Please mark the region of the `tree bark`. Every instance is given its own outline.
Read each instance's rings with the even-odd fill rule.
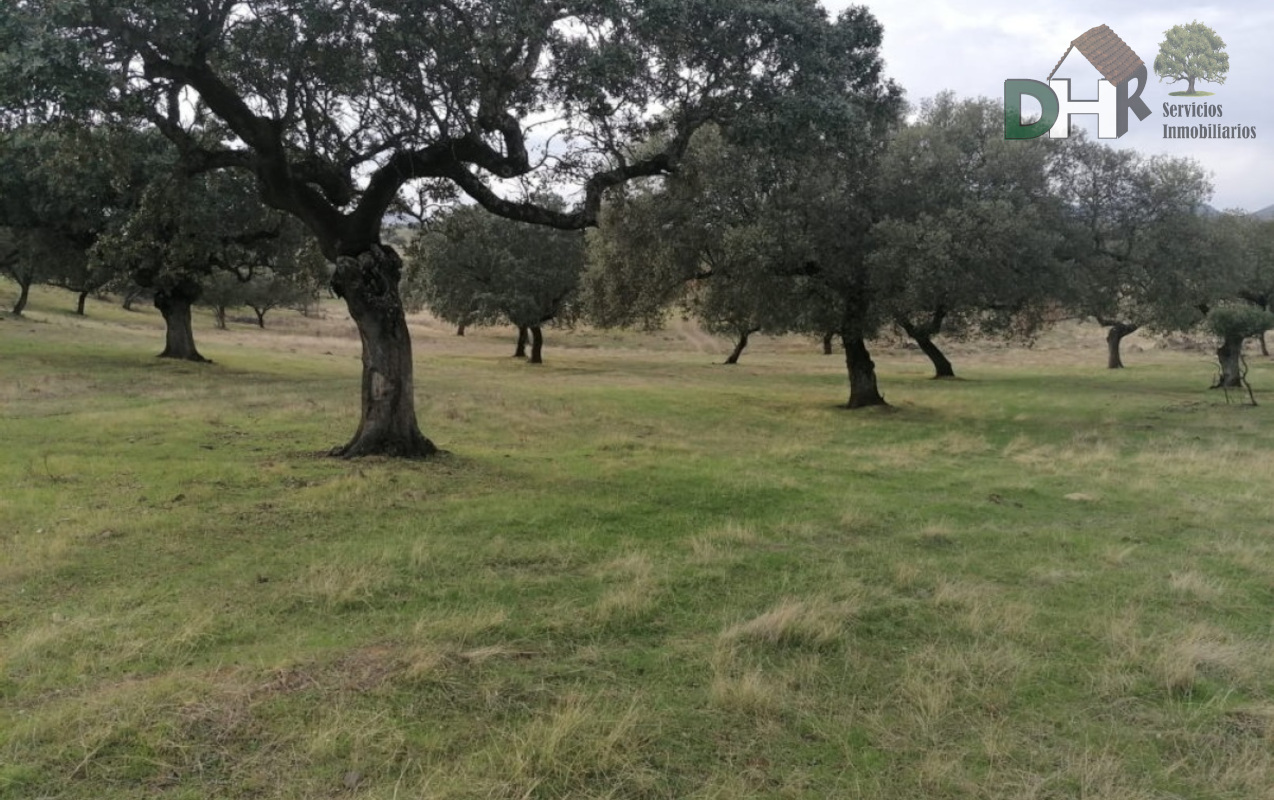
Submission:
[[[122,306],[125,311],[133,311],[132,304],[144,293],[140,290],[127,291],[125,295]]]
[[[929,323],[925,325],[914,325],[907,319],[898,316],[897,322],[930,360],[935,370],[934,379],[950,379],[956,377],[951,362],[934,342],[932,337],[940,332],[943,319],[945,315],[942,311],[937,311],[933,315]]]
[[[16,316],[21,316],[28,302],[31,280],[19,280],[20,293],[11,312]]]
[[[255,306],[250,306],[252,307],[257,318],[257,323],[259,328],[264,330],[264,318],[270,309],[268,308],[259,308]]]
[[[1193,94],[1195,91],[1195,80],[1196,80],[1194,76],[1188,76],[1188,93]]]
[[[531,335],[531,350],[530,363],[535,364],[543,364],[542,355],[543,339],[542,328],[537,325],[529,328]]]
[[[1220,376],[1212,388],[1242,388],[1242,367],[1241,362],[1243,343],[1243,338],[1230,337],[1225,339],[1223,343],[1216,351],[1221,370]]]
[[[225,306],[216,306],[214,309],[214,318],[217,329],[223,330],[227,330],[226,314],[226,310]]]
[[[78,293],[76,309],[75,313],[79,316],[85,316],[85,311],[86,301],[89,291],[87,290],[83,290]]]
[[[1108,369],[1119,369],[1124,368],[1121,356],[1121,344],[1123,339],[1137,330],[1141,326],[1120,323],[1103,322],[1110,327],[1107,335],[1108,355]]]
[[[204,358],[196,349],[193,332],[191,311],[193,303],[197,301],[202,291],[198,283],[192,280],[182,280],[170,287],[154,291],[154,304],[163,317],[166,327],[166,345],[159,357],[190,361],[200,363],[208,363],[208,359]]]
[[[1269,356],[1269,352],[1266,337],[1266,332],[1262,332],[1259,337],[1259,342],[1261,355],[1267,357]]]
[[[514,358],[527,358],[526,349],[529,339],[529,331],[527,326],[519,326],[518,338],[515,351]]]
[[[822,338],[822,349],[823,355],[833,355],[833,343],[835,335],[835,331],[829,331],[824,334]]]
[[[736,365],[749,342],[749,338],[751,334],[757,332],[758,329],[752,329],[743,331],[732,352],[723,364],[728,365]]]
[[[850,392],[847,408],[852,409],[874,406],[888,405],[878,389],[874,363],[871,358],[863,337],[847,333],[842,335],[850,386]]]
[[[456,332],[455,336],[461,337],[465,336],[466,326],[466,322],[460,322],[457,326]]]
[[[345,301],[360,333],[363,361],[360,424],[348,444],[331,450],[333,456],[348,458],[378,455],[407,458],[423,458],[438,452],[436,447],[419,429],[414,408],[413,364],[411,342],[399,291],[402,263],[397,253],[389,247],[373,243],[367,250],[356,255],[338,255],[332,282],[333,291]]]

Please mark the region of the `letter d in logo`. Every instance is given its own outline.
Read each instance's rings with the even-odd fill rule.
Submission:
[[[1057,96],[1049,85],[1040,81],[1028,79],[1007,79],[1004,85],[1005,139],[1031,139],[1036,138],[1049,131],[1059,116],[1059,102]],[[1021,99],[1023,95],[1028,95],[1039,101],[1043,113],[1039,120],[1029,125],[1022,125],[1022,106]]]

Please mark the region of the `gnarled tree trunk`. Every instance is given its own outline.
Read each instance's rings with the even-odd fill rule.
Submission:
[[[542,355],[543,339],[542,328],[537,325],[529,328],[531,335],[531,348],[530,363],[535,364],[543,364]]]
[[[1124,338],[1138,330],[1140,326],[1123,323],[1103,321],[1101,324],[1109,326],[1107,337],[1108,351],[1108,369],[1120,369],[1124,367],[1121,356],[1121,343]]]
[[[935,371],[934,379],[949,379],[955,377],[953,366],[951,362],[934,342],[932,337],[940,333],[945,316],[945,311],[936,309],[928,322],[920,325],[914,324],[908,319],[900,316],[896,319],[900,327],[913,339],[924,354],[930,359]]]
[[[1217,381],[1212,388],[1242,388],[1242,357],[1243,339],[1236,337],[1228,337],[1216,351],[1220,367],[1220,374]]]
[[[843,333],[842,337],[846,358],[846,363],[849,377],[850,393],[847,408],[854,409],[866,407],[888,405],[878,389],[874,363],[871,358],[863,337],[850,333]]]
[[[529,330],[527,326],[519,326],[518,335],[514,358],[527,358],[526,349],[529,339]]]
[[[742,331],[740,336],[732,352],[723,364],[727,365],[736,365],[749,342],[749,338],[752,333],[756,333],[759,329],[753,328],[753,329]]]
[[[166,342],[164,351],[160,353],[159,357],[203,363],[209,362],[196,350],[192,325],[192,306],[200,297],[202,290],[197,281],[184,279],[171,286],[154,290],[154,305],[160,312],[166,324]]]
[[[410,458],[422,458],[437,453],[437,447],[420,432],[414,409],[413,364],[411,342],[399,291],[402,263],[397,253],[390,247],[374,244],[358,255],[338,255],[332,282],[333,291],[345,301],[360,333],[363,361],[360,423],[353,437],[347,444],[332,451],[332,455],[347,458],[376,455]]]

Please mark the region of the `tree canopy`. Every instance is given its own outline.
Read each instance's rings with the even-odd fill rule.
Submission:
[[[334,5],[323,0],[139,0],[124,8],[106,0],[17,0],[0,11],[0,36],[14,57],[0,62],[0,97],[27,112],[107,116],[148,124],[176,143],[187,170],[235,168],[254,174],[264,201],[304,221],[336,266],[332,282],[358,324],[364,348],[363,403],[359,430],[339,455],[383,454],[420,457],[436,451],[416,424],[410,338],[397,289],[403,265],[395,251],[380,244],[381,217],[411,187],[422,200],[453,199],[459,192],[502,217],[565,228],[594,225],[605,192],[629,180],[674,171],[694,131],[713,120],[739,137],[796,139],[856,128],[890,90],[881,82],[880,27],[864,8],[849,8],[832,21],[817,0],[490,0],[355,0]],[[573,193],[574,207],[555,210],[534,202],[538,193],[561,187]],[[638,150],[659,133],[662,148]]]

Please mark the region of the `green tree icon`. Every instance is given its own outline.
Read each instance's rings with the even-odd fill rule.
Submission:
[[[1165,32],[1165,37],[1154,63],[1154,70],[1162,82],[1166,77],[1171,84],[1184,79],[1188,83],[1186,95],[1196,95],[1195,80],[1224,84],[1229,67],[1229,55],[1224,51],[1225,43],[1215,31],[1196,20],[1188,25],[1178,25]]]

